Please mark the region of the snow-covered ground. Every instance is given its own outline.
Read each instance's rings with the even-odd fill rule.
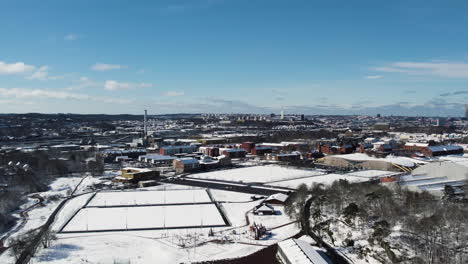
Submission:
[[[230,191],[225,191],[212,189],[210,191],[213,197],[216,201],[220,201],[239,202],[250,202],[253,195],[251,194],[241,193]]]
[[[192,205],[153,206],[123,207],[97,208],[84,208],[75,216],[63,230],[65,232],[88,231],[118,230],[152,228],[176,228],[203,226],[214,226],[225,225],[224,221],[217,208],[214,204],[196,204]]]
[[[191,174],[190,177],[194,178],[216,180],[221,180],[239,182],[250,182],[265,183],[311,176],[321,175],[326,174],[322,171],[314,169],[303,169],[289,168],[276,165],[269,165],[265,166],[256,166],[232,169],[228,170],[221,170],[203,173]]]
[[[297,234],[299,230],[296,224],[285,225],[292,221],[285,213],[282,206],[274,206],[279,214],[272,216],[258,216],[248,213],[260,201],[250,201],[250,194],[246,194],[219,190],[210,190],[213,198],[220,201],[223,209],[233,226],[210,228],[187,228],[159,230],[111,232],[77,233],[57,233],[57,240],[52,241],[52,246],[46,249],[40,249],[33,259],[33,263],[63,264],[98,263],[176,263],[214,260],[239,257],[248,255],[269,245],[273,244]],[[203,218],[203,224],[218,223],[222,220],[214,204],[201,204],[213,208],[213,211],[191,212],[188,207],[198,208],[200,204],[192,205],[153,206],[131,207],[139,208],[140,212],[127,212],[127,225],[131,222],[140,225],[153,225],[160,221],[162,212],[152,212],[150,208],[166,209],[170,207],[182,209],[173,213],[173,219],[165,221],[169,224],[189,224],[200,225]],[[84,195],[70,200],[60,214],[67,214],[58,218],[62,223],[86,203],[89,196]],[[264,224],[268,229],[273,228],[270,235],[259,241],[253,239],[245,220],[246,213],[250,223]],[[121,215],[105,218],[96,216],[94,220],[103,227],[118,223],[122,224]],[[85,216],[87,210],[97,209],[106,210],[112,209],[129,210],[125,208],[98,208],[90,207],[81,210]],[[82,226],[88,225],[84,219],[76,218],[76,224]],[[147,188],[151,190],[166,188],[161,186]],[[202,189],[194,189],[185,192],[198,191],[206,191]],[[214,230],[214,236],[209,236],[210,229]],[[61,223],[57,223],[54,228],[60,227]]]
[[[97,193],[87,206],[107,206],[138,205],[161,204],[173,204],[196,203],[209,203],[211,201],[207,193],[204,189],[200,189],[196,190],[176,190],[154,191],[121,191],[101,192]]]
[[[43,204],[35,208],[27,213],[27,220],[22,228],[13,234],[6,241],[5,240],[7,247],[11,238],[16,238],[30,231],[41,227],[47,220],[50,215],[57,207],[62,200],[73,191],[82,178],[73,176],[75,177],[64,177],[58,178],[49,185],[49,189],[46,192],[36,193],[45,199],[44,200]],[[58,216],[56,223],[54,223],[54,228],[59,229],[59,225],[63,224],[68,218],[72,214],[80,207],[66,206]],[[100,182],[99,178],[87,177],[78,188],[77,193],[82,193],[89,191],[89,187],[96,183]],[[11,250],[8,250],[0,255],[0,263],[14,263],[14,257],[12,254]],[[19,207],[23,209],[33,204],[37,199],[27,199],[24,204]],[[86,194],[72,200],[80,201],[80,199],[86,200]],[[12,214],[19,218],[19,214]],[[22,223],[19,220],[18,224]]]

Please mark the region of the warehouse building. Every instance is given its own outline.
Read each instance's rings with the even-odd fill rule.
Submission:
[[[455,145],[445,145],[431,146],[427,143],[407,143],[401,148],[405,151],[410,152],[414,152],[415,156],[420,156],[421,154],[426,157],[432,157],[452,155],[459,155],[464,153],[463,147]]]
[[[359,153],[351,153],[353,154],[339,155],[335,155],[327,156],[321,159],[322,162],[327,165],[332,166],[344,168],[365,169],[376,170],[397,171],[400,172],[409,172],[415,168],[417,164],[415,163],[426,163],[424,162],[409,158],[403,157],[392,157],[388,156],[385,158],[378,158],[369,156],[365,154]]]
[[[400,184],[414,190],[425,190],[437,195],[442,195],[445,185],[450,185],[460,192],[462,187],[468,184],[468,159],[463,157],[442,157],[437,161],[431,162],[417,168],[412,171],[411,175],[405,176],[401,178]]]
[[[464,153],[463,147],[459,146],[451,145],[445,145],[441,146],[430,146],[422,150],[421,152],[427,157],[445,156],[450,155],[459,155]]]

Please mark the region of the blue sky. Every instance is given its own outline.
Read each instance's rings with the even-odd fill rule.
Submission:
[[[127,0],[0,0],[0,112],[141,113],[146,107],[152,114],[190,112],[241,112],[264,113],[276,112],[316,114],[384,114],[462,116],[464,103],[468,101],[468,3],[463,0],[436,1],[430,0],[397,0],[391,1],[369,0],[344,1],[328,0],[161,0],[157,1]]]

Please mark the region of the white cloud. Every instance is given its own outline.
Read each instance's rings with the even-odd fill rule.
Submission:
[[[371,75],[369,76],[365,76],[365,79],[375,80],[376,79],[383,79],[384,77],[385,76],[377,75]]]
[[[65,89],[69,91],[76,90],[80,90],[85,88],[94,87],[102,87],[103,83],[97,82],[87,77],[83,76],[82,76],[75,80],[73,81],[77,84],[74,84],[65,88]]]
[[[433,61],[431,62],[396,62],[385,66],[373,68],[373,70],[381,72],[402,73],[413,75],[429,75],[450,78],[468,78],[468,63],[446,62]]]
[[[29,72],[35,69],[35,66],[31,65],[28,65],[22,62],[18,62],[10,64],[6,63],[7,62],[0,61],[0,75],[18,74],[21,73]]]
[[[64,40],[71,41],[77,40],[79,37],[77,34],[69,33],[71,34],[67,34],[64,38]]]
[[[148,88],[154,86],[150,83],[136,83],[120,82],[113,80],[107,80],[104,85],[104,89],[110,91],[126,90],[130,89],[141,88]]]
[[[128,67],[124,65],[115,64],[111,64],[97,63],[91,66],[91,68],[92,70],[97,71],[105,71],[119,69],[123,69]]]
[[[77,93],[73,93],[66,91],[53,90],[43,89],[33,89],[11,88],[0,88],[0,96],[6,97],[23,98],[36,98],[51,99],[72,100],[95,101],[99,102],[110,103],[124,104],[131,103],[132,100],[116,98],[103,97]]]
[[[49,72],[49,67],[47,66],[42,66],[36,70],[31,76],[26,77],[27,79],[36,80],[54,80],[63,79],[63,76],[50,76],[48,70]]]
[[[174,97],[182,96],[186,93],[183,92],[175,91],[168,91],[162,94],[165,96]]]

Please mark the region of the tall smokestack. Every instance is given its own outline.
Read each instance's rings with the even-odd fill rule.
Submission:
[[[146,139],[147,135],[147,110],[144,110],[144,136]]]

